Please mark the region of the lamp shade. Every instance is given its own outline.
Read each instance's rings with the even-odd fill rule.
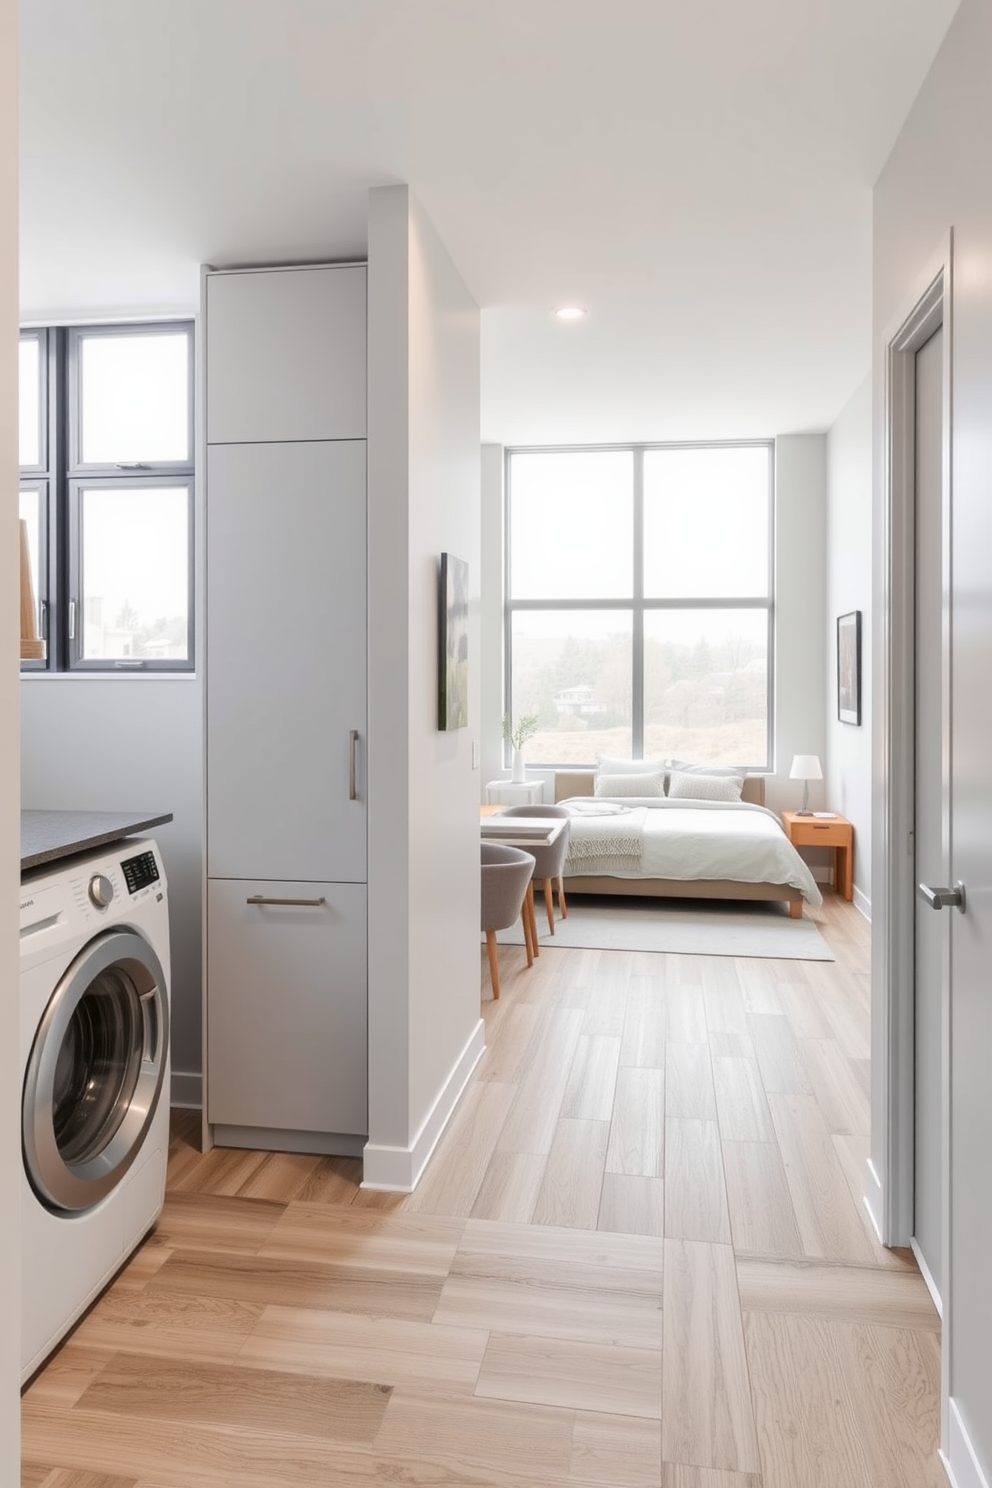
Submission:
[[[793,760],[789,778],[801,780],[819,780],[823,778],[819,758],[814,755],[796,755]]]

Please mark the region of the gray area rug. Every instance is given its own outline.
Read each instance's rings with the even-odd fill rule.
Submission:
[[[814,923],[807,918],[792,919],[785,907],[776,902],[723,901],[627,898],[608,896],[573,895],[568,898],[568,919],[562,920],[556,911],[554,937],[549,932],[542,894],[535,899],[539,947],[612,949],[764,958],[834,961],[833,954]],[[500,943],[523,945],[522,928],[519,920],[513,928],[497,933]]]

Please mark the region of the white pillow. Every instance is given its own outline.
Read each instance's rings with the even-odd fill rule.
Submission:
[[[714,775],[673,771],[669,778],[668,794],[671,799],[692,799],[722,802],[732,802],[741,800],[743,780],[742,776]]]
[[[661,773],[639,773],[611,774],[598,773],[595,782],[595,796],[600,797],[662,797],[665,793],[665,776]]]
[[[661,772],[666,769],[666,762],[660,758],[635,759],[612,757],[600,755],[597,758],[597,769],[600,774],[617,775],[626,775],[638,773],[652,773]]]
[[[700,764],[691,763],[677,759],[673,759],[668,762],[671,769],[685,774],[699,775],[700,774],[713,777],[734,778],[743,776],[745,772],[739,767],[704,763]]]

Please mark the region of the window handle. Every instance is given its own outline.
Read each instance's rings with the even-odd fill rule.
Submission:
[[[358,730],[349,730],[349,801],[357,801],[357,750],[359,735]]]
[[[39,616],[38,621],[40,636],[47,641],[48,637],[48,601],[45,599],[40,599],[38,605]]]
[[[148,464],[140,462],[117,462],[114,468],[124,471],[130,471],[145,470],[151,468]]]
[[[69,604],[68,632],[69,640],[74,640],[75,636],[75,627],[76,603],[75,599],[70,599]]]

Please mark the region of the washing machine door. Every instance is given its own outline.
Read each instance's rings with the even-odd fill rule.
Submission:
[[[118,1185],[137,1155],[161,1097],[168,1064],[169,1030],[168,1000],[163,969],[150,943],[136,930],[121,926],[91,941],[68,967],[53,993],[35,1037],[25,1075],[22,1112],[23,1151],[27,1175],[38,1197],[52,1210],[70,1213],[88,1210]]]

